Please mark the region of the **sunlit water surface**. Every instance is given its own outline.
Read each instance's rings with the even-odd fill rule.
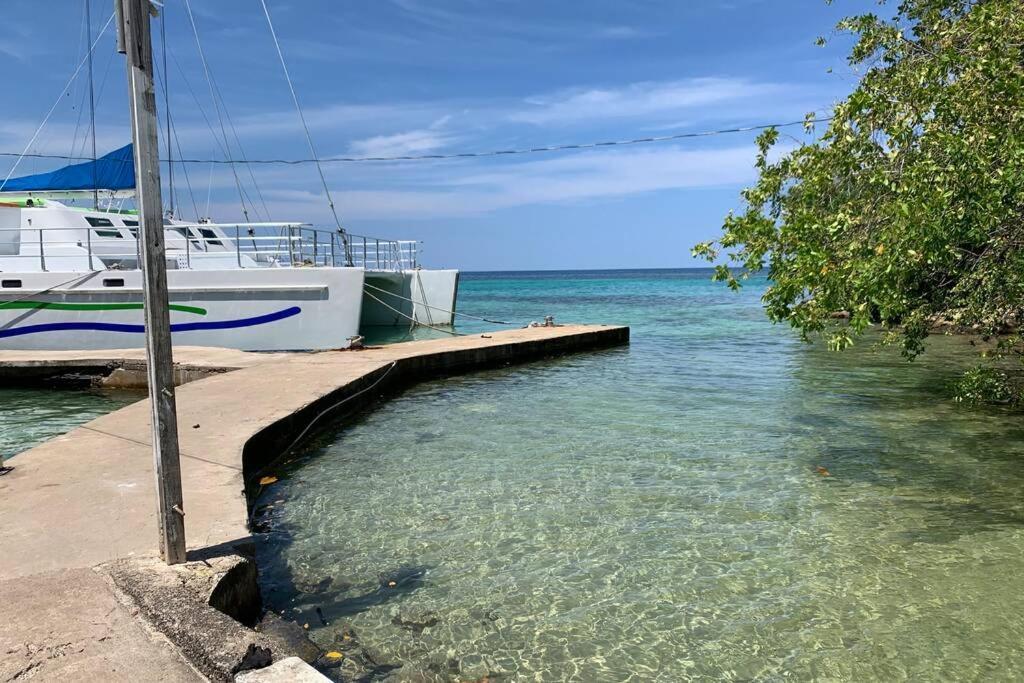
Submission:
[[[967,408],[950,401],[947,382],[972,356],[964,339],[936,339],[927,355],[912,364],[867,343],[841,355],[801,344],[789,330],[767,324],[758,302],[764,283],[753,283],[738,295],[708,281],[706,271],[464,275],[459,310],[514,321],[535,320],[552,313],[560,321],[626,323],[633,329],[631,346],[421,384],[326,435],[282,472],[260,501],[269,526],[260,543],[263,589],[271,606],[310,628],[311,636],[327,649],[342,649],[350,632],[377,662],[402,666],[381,676],[399,680],[683,680],[1005,680],[1024,675],[1024,433],[1018,413]],[[470,333],[494,326],[461,326]]]
[[[106,413],[111,412],[144,397],[144,393],[103,390],[80,390],[49,387],[45,388],[0,388],[0,454],[6,459],[11,458],[9,465],[16,465],[17,459],[11,457],[16,454]]]

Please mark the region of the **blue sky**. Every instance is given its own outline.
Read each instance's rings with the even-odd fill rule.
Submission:
[[[801,119],[809,111],[825,112],[857,82],[844,60],[849,39],[835,36],[824,49],[813,44],[843,16],[878,9],[871,0],[735,0],[590,0],[583,2],[488,0],[267,0],[320,156],[384,156],[489,150],[651,136]],[[738,191],[753,179],[754,133],[598,150],[470,160],[328,164],[324,170],[344,225],[353,233],[422,240],[427,265],[476,269],[679,267],[696,265],[688,253],[693,243],[716,235],[725,213],[740,206]],[[225,108],[247,158],[296,158],[309,156],[258,0],[191,0],[198,31]],[[0,32],[0,65],[7,74],[0,151],[21,151],[83,56],[83,0],[7,0]],[[166,0],[171,102],[178,142],[187,158],[223,158],[217,119],[183,0]],[[249,218],[330,223],[330,215],[314,166],[238,169],[252,207]],[[129,142],[123,58],[114,54],[113,30],[107,30],[95,52],[99,153]],[[31,151],[81,154],[85,129],[82,108],[85,78],[69,87]],[[188,166],[198,212],[218,220],[237,220],[242,216],[236,184],[228,167]],[[194,218],[193,204],[178,171],[179,215]],[[110,2],[92,0],[94,33],[108,20]],[[24,160],[17,175],[52,168],[54,161]],[[802,139],[799,127],[785,132]]]

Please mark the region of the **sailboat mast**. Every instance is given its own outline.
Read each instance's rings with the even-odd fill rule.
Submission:
[[[94,76],[92,43],[91,10],[90,0],[85,0],[85,6],[87,34],[87,44],[88,48],[87,57],[90,122],[91,146],[91,158],[93,162],[93,189],[94,209],[99,209],[96,170],[97,150],[96,131]]]

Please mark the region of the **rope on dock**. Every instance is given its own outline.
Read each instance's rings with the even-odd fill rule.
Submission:
[[[372,390],[381,383],[398,364],[398,360],[393,360],[381,375],[370,385],[346,397],[326,408],[312,418],[308,424],[288,446],[281,451],[281,457],[286,456],[309,432],[316,423],[326,415],[348,402]],[[252,527],[256,508],[254,505],[248,517],[248,526]],[[261,481],[256,497],[261,494],[265,486]],[[273,481],[277,481],[276,477],[272,477]]]
[[[414,304],[423,306],[426,308],[437,310],[448,313],[454,316],[460,316],[477,320],[494,324],[509,325],[516,325],[520,323],[490,319],[444,308],[430,305],[424,302],[418,302],[412,299],[368,283],[364,282],[364,287],[368,287]]]

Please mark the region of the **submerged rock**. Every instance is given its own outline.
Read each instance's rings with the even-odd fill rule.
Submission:
[[[358,681],[365,682],[386,680],[389,674],[402,667],[399,665],[387,663],[386,658],[379,652],[360,643],[354,630],[347,624],[341,627],[336,638],[325,652],[325,656],[316,662],[315,666],[333,680]],[[333,656],[326,656],[333,652]]]
[[[308,663],[316,661],[321,654],[320,648],[310,640],[303,628],[297,623],[283,619],[273,612],[267,612],[256,629],[275,642],[280,644],[281,651],[292,653]]]
[[[402,566],[396,569],[378,576],[381,588],[388,589],[411,590],[420,587],[425,581],[427,572],[427,568],[423,566]]]
[[[316,594],[325,592],[333,587],[340,591],[347,590],[350,586],[344,582],[339,582],[336,587],[334,577],[328,576],[318,580],[312,579],[294,579],[295,588],[300,592],[310,594]]]
[[[427,628],[437,625],[440,621],[436,614],[430,610],[423,612],[408,612],[395,615],[392,620],[392,624],[419,635]]]

